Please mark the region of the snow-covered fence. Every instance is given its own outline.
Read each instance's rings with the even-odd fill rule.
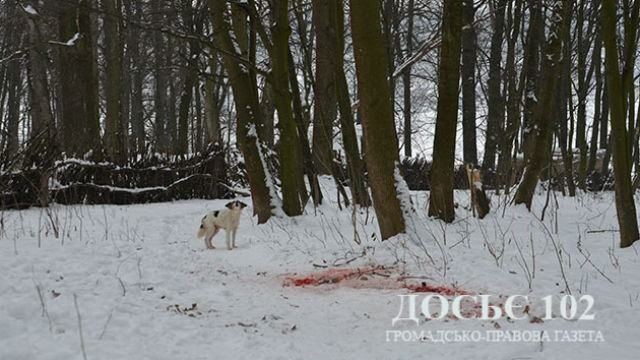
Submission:
[[[101,162],[97,163],[78,159],[67,159],[56,162],[52,169],[29,169],[12,173],[0,174],[0,208],[9,209],[42,205],[40,191],[47,191],[47,200],[63,204],[124,204],[145,203],[197,198],[211,199],[216,198],[226,198],[232,195],[227,181],[228,177],[224,153],[221,149],[215,149],[207,153],[195,156],[186,160],[174,161],[156,161],[152,166],[148,160],[132,166],[120,167],[111,163]]]

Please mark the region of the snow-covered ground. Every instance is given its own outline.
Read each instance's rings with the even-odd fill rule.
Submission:
[[[354,358],[395,359],[637,359],[640,353],[640,246],[624,249],[618,248],[613,194],[584,194],[574,198],[551,197],[544,221],[539,221],[546,194],[537,195],[532,214],[524,208],[499,205],[506,199],[494,196],[492,214],[480,221],[470,216],[466,191],[457,193],[457,221],[449,226],[426,217],[427,193],[412,192],[414,233],[379,242],[374,212],[338,210],[334,200],[295,219],[274,219],[265,225],[256,225],[249,206],[243,215],[237,240],[238,250],[226,251],[223,233],[214,238],[215,250],[206,250],[203,242],[194,238],[204,211],[222,208],[227,201],[189,201],[129,206],[53,206],[50,210],[34,209],[1,213],[0,272],[0,360],[39,359],[83,359],[123,359],[331,359]],[[436,286],[458,287],[469,293],[499,295],[523,294],[532,298],[531,316],[543,316],[542,296],[593,295],[595,320],[568,321],[558,318],[541,322],[501,318],[497,321],[447,319],[391,324],[400,309],[400,295],[412,293],[403,285],[423,282]],[[433,332],[453,330],[518,332],[526,329],[544,331],[555,339],[546,341],[478,342],[388,341],[388,331]],[[342,282],[306,287],[291,286],[291,277],[302,277],[333,269],[368,269],[384,265],[375,273]],[[559,330],[600,330],[604,342],[561,342],[552,335]],[[326,197],[336,194],[329,180],[323,179]]]

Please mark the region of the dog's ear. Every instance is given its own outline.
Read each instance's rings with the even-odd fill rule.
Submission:
[[[242,209],[246,207],[247,207],[247,203],[246,205],[245,203],[240,201],[239,203]]]
[[[228,203],[225,205],[225,206],[230,209],[234,208],[233,207],[234,202],[233,201]]]

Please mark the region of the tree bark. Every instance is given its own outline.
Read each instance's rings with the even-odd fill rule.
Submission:
[[[585,0],[578,3],[576,24],[577,30],[577,76],[578,80],[577,95],[578,104],[577,108],[576,131],[576,145],[579,150],[580,155],[577,180],[579,189],[586,190],[587,158],[588,149],[586,135],[586,119],[587,115],[586,108],[587,97],[589,90],[590,84],[587,77],[587,57],[590,45],[590,39],[584,35],[586,4]],[[573,182],[573,178],[569,181]]]
[[[403,214],[397,194],[396,183],[394,176],[398,156],[391,91],[388,77],[389,71],[387,67],[385,47],[380,22],[380,4],[376,1],[368,1],[350,0],[351,22],[358,83],[358,92],[360,99],[360,110],[362,114],[362,122],[366,145],[366,161],[370,179],[374,205],[380,229],[382,241],[405,231],[405,224]]]
[[[237,139],[240,149],[244,156],[253,203],[254,214],[258,216],[258,223],[265,223],[272,215],[272,200],[269,188],[267,184],[267,169],[262,160],[261,148],[262,122],[262,114],[259,105],[257,91],[244,64],[239,63],[237,59],[240,55],[236,51],[232,41],[229,23],[227,17],[226,4],[217,0],[208,0],[209,12],[212,22],[215,45],[222,50],[220,55],[228,75],[234,96],[235,107],[237,114]]]
[[[501,65],[504,34],[505,12],[507,0],[497,0],[495,11],[495,15],[489,63],[488,96],[487,104],[488,108],[486,137],[485,141],[484,154],[482,168],[485,175],[489,174],[495,169],[496,153],[497,146],[504,120],[505,105],[501,90],[502,76]]]
[[[563,33],[565,28],[564,21],[570,21],[570,14],[566,9],[570,8],[571,0],[555,0],[551,5],[550,19],[551,23],[550,33],[545,46],[540,84],[539,98],[535,106],[532,121],[533,129],[529,129],[533,133],[529,150],[525,158],[525,169],[514,199],[515,204],[525,204],[530,211],[532,199],[540,176],[549,157],[550,144],[554,126],[553,118],[548,116],[548,112],[553,106],[557,90],[559,68],[562,55],[562,47],[565,37]]]
[[[169,145],[166,131],[167,113],[167,93],[168,87],[167,71],[165,61],[166,45],[163,33],[159,31],[153,31],[153,42],[154,58],[153,69],[155,82],[154,97],[154,118],[153,128],[154,148],[156,152],[163,152],[167,151]],[[154,15],[154,21],[159,24],[164,23],[163,8],[160,1],[151,1],[151,9]]]
[[[141,31],[135,28],[128,28],[127,41],[130,61],[131,81],[130,119],[132,131],[132,146],[131,151],[140,156],[144,155],[145,151],[145,138],[144,115],[143,94],[144,76],[143,69],[144,63],[142,59],[144,51],[144,45],[141,47],[140,41]],[[142,15],[141,1],[129,0],[125,3],[129,18],[138,17]]]
[[[602,69],[601,71],[602,61],[601,57],[602,55],[602,40],[601,33],[598,29],[595,38],[593,54],[593,65],[595,73],[595,85],[594,110],[592,132],[590,141],[589,158],[587,170],[587,174],[590,174],[594,172],[596,165],[598,145],[598,138],[602,115],[602,94],[603,90]]]
[[[45,43],[43,40],[41,27],[40,23],[41,19],[40,15],[34,14],[29,14],[25,12],[25,17],[28,25],[29,33],[30,47],[28,55],[28,82],[31,99],[31,106],[30,113],[32,121],[32,130],[31,137],[40,136],[43,131],[47,133],[44,135],[47,146],[51,148],[55,147],[55,125],[50,103],[50,93],[47,72],[47,51]]]
[[[433,161],[431,170],[429,208],[429,215],[436,217],[446,222],[452,222],[455,218],[455,213],[453,197],[453,180],[458,104],[458,86],[460,74],[460,64],[463,16],[462,0],[445,0],[442,17],[442,42],[440,51],[438,83],[438,97],[436,127],[434,141]]]
[[[283,207],[286,214],[290,216],[296,216],[301,214],[303,209],[301,195],[299,186],[302,178],[300,153],[301,153],[299,136],[293,116],[291,104],[292,100],[288,80],[288,40],[290,32],[288,14],[288,0],[280,0],[275,5],[275,24],[272,31],[273,35],[273,52],[272,57],[273,71],[272,82],[275,94],[275,103],[278,114],[278,126],[280,130],[279,156],[280,160],[280,174],[282,185]]]
[[[204,81],[204,104],[206,120],[207,134],[207,142],[213,144],[221,142],[220,127],[220,111],[215,89],[216,89],[216,80],[221,81],[221,77],[218,77],[218,68],[217,53],[213,48],[210,53],[209,66],[209,72]]]
[[[574,168],[573,164],[574,154],[571,146],[572,142],[574,125],[574,115],[572,103],[571,80],[571,46],[563,46],[562,55],[559,66],[557,92],[554,101],[554,106],[553,110],[556,115],[557,123],[557,137],[562,156],[564,168],[563,174],[563,178],[569,190],[569,196],[573,197],[576,193],[576,189],[574,181]],[[564,44],[571,44],[571,36],[570,32],[571,26],[571,22],[564,22],[562,33],[564,37]],[[571,7],[567,12],[571,13],[573,9]],[[554,161],[550,157],[549,161]]]
[[[323,198],[319,183],[315,166],[313,162],[313,158],[305,124],[305,118],[301,98],[301,93],[297,79],[294,59],[289,47],[288,50],[288,67],[289,83],[291,90],[293,114],[299,138],[300,146],[301,167],[309,182],[311,189],[311,194],[315,207],[322,203]],[[308,195],[306,189],[304,178],[300,178],[299,189],[302,201],[303,209],[308,200]]]
[[[89,5],[87,0],[80,0],[61,3],[58,9],[58,33],[60,41],[69,44],[59,49],[58,70],[58,79],[60,83],[60,88],[58,94],[60,98],[63,134],[63,147],[68,156],[83,156],[92,149],[94,156],[99,157],[102,150],[99,128],[99,116],[98,83]]]
[[[475,26],[475,13],[474,0],[463,0],[463,13],[464,21],[462,40],[462,65],[461,69],[462,97],[462,111],[463,117],[462,121],[463,141],[463,159],[465,163],[477,164],[476,116],[476,79],[475,75],[476,67],[476,54],[477,40]]]
[[[198,81],[198,63],[201,50],[198,40],[193,39],[188,40],[188,58],[185,71],[186,71],[185,78],[180,98],[180,102],[178,114],[178,123],[177,152],[181,155],[186,155],[189,151],[188,131],[189,129],[189,111],[192,107],[193,92],[197,90],[196,85]],[[193,18],[198,12],[194,13],[191,3],[184,5],[182,15],[185,26],[194,37],[200,33],[199,29],[202,25],[202,21]]]
[[[19,127],[21,98],[22,88],[22,84],[20,64],[18,60],[14,59],[9,65],[7,71],[7,84],[8,88],[7,105],[7,113],[6,150],[9,156],[12,156],[18,153],[19,145]]]
[[[115,163],[121,165],[125,163],[127,159],[126,136],[121,109],[122,93],[123,89],[122,72],[122,45],[120,39],[120,35],[119,20],[121,13],[116,0],[102,0],[102,5],[104,13],[104,30],[106,73],[105,86],[106,96],[105,135],[105,145],[108,156]]]
[[[412,112],[411,103],[412,105],[411,96],[411,66],[407,66],[403,73],[404,104],[403,108],[404,122],[404,134],[403,138],[404,144],[404,155],[409,158],[412,156]],[[413,55],[413,30],[414,4],[414,0],[409,0],[407,7],[407,24],[406,47],[406,54],[405,58],[407,59]]]
[[[513,149],[513,144],[519,128],[521,120],[521,115],[522,89],[517,82],[518,78],[516,70],[516,44],[520,34],[521,26],[521,20],[523,16],[523,0],[516,0],[514,4],[509,3],[509,17],[507,53],[506,59],[505,80],[508,97],[506,103],[507,118],[504,130],[499,145],[500,152],[498,160],[498,176],[499,186],[504,186],[505,193],[508,193],[512,183],[514,173],[512,165]]]
[[[337,113],[336,84],[335,78],[332,74],[334,70],[334,58],[333,54],[337,51],[335,37],[336,31],[331,22],[331,17],[336,15],[331,14],[331,3],[337,0],[319,0],[313,2],[313,23],[316,31],[315,84],[314,89],[315,99],[314,103],[313,152],[314,163],[318,173],[326,175],[332,173],[333,155],[333,126],[335,122]]]
[[[620,76],[616,28],[616,0],[602,0],[602,31],[605,50],[605,63],[607,82],[607,86],[609,93],[609,108],[611,120],[613,156],[613,164],[615,181],[616,207],[621,240],[620,244],[622,248],[631,246],[639,237],[635,205],[631,181],[630,134],[625,125],[627,100],[625,93],[625,83],[629,77],[633,77],[633,73],[626,73]],[[627,51],[636,51],[627,49]]]
[[[334,75],[336,79],[336,86],[338,106],[340,115],[340,124],[342,139],[349,175],[351,193],[353,202],[363,207],[369,207],[371,202],[364,178],[366,170],[362,159],[360,153],[350,98],[348,85],[344,70],[344,23],[343,4],[342,0],[339,0],[332,3],[333,20],[335,23],[336,34],[334,40],[338,45],[336,51],[333,55],[335,57],[334,66]]]
[[[544,26],[542,14],[542,7],[541,0],[528,0],[530,16],[529,25],[527,36],[524,61],[524,70],[527,74],[525,82],[525,95],[523,117],[522,150],[525,160],[529,155],[532,147],[534,135],[534,111],[538,102],[539,90],[539,81],[540,53],[542,45],[544,41]]]

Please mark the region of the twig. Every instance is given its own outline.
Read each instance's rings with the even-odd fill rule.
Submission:
[[[83,334],[82,327],[82,321],[77,301],[77,296],[75,293],[73,294],[74,304],[77,316],[80,341],[80,342],[83,358],[85,360],[87,360],[86,350],[85,347]]]
[[[41,287],[40,285],[36,283],[35,288],[36,286],[37,293],[41,304],[42,312],[41,316],[46,317],[48,321],[49,329],[50,332],[52,332],[52,323],[51,318],[46,307],[46,305],[42,291]],[[35,279],[34,282],[35,284]]]
[[[243,196],[250,196],[252,195],[248,192],[235,188],[232,187],[222,182],[220,182],[217,184],[236,194]]]
[[[113,309],[112,309],[106,321],[102,331],[98,338],[98,340],[102,340],[102,339],[106,332],[108,326],[112,318],[113,314]]]

